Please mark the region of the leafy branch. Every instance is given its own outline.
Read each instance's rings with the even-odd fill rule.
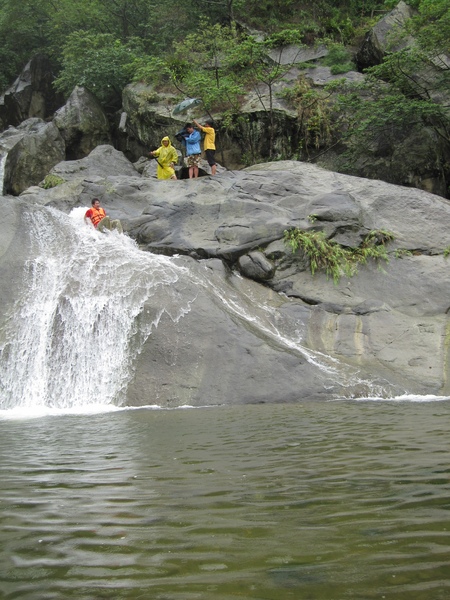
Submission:
[[[284,231],[284,242],[294,253],[301,250],[308,259],[312,276],[319,270],[325,271],[327,277],[332,277],[336,285],[342,276],[352,277],[357,274],[359,265],[367,264],[368,260],[389,262],[386,245],[395,238],[391,232],[384,230],[373,230],[366,235],[359,247],[355,248],[344,247],[334,241],[327,238],[323,231],[306,231],[296,228]]]

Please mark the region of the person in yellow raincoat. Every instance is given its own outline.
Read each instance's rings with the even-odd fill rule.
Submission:
[[[176,149],[171,144],[169,137],[165,136],[161,141],[161,145],[157,150],[149,152],[149,154],[157,159],[158,166],[157,167],[157,179],[177,179],[175,172],[174,167],[178,160],[178,155]]]

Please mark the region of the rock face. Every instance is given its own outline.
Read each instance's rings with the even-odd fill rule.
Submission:
[[[41,119],[33,118],[25,121],[16,128],[11,127],[5,132],[0,140],[0,153],[3,165],[3,186],[5,193],[17,195],[32,185],[38,184],[48,173],[51,168],[65,157],[65,147],[64,142],[56,126],[52,123],[46,123]]]
[[[76,86],[66,104],[55,113],[53,121],[60,132],[65,142],[67,159],[71,160],[86,157],[96,146],[111,142],[109,123],[105,113],[93,94],[84,88]]]
[[[62,95],[55,92],[52,85],[54,76],[52,71],[52,67],[48,59],[42,55],[37,55],[31,59],[15,82],[0,98],[0,132],[11,125],[16,126],[29,118],[35,117],[45,119],[52,115],[54,111],[62,105],[63,101]]]
[[[379,383],[383,393],[450,393],[449,295],[450,279],[445,251],[450,245],[450,201],[423,191],[329,172],[309,164],[289,161],[265,164],[242,171],[184,181],[159,181],[142,177],[120,153],[105,145],[81,161],[62,163],[54,169],[66,182],[54,189],[29,188],[18,200],[29,205],[47,204],[68,213],[73,207],[88,205],[88,200],[97,195],[110,215],[121,219],[129,236],[135,238],[143,250],[169,255],[182,254],[191,265],[212,265],[210,283],[216,290],[223,286],[224,303],[232,306],[240,285],[236,273],[255,280],[246,292],[255,311],[265,306],[274,316],[274,323],[286,322],[290,332],[297,330],[305,348],[316,356],[325,356]],[[218,316],[216,301],[199,289],[198,303],[193,302],[189,317],[160,330],[144,348],[137,361],[135,378],[130,385],[130,403],[140,403],[158,365],[163,370],[164,389],[158,388],[158,398],[173,404],[178,397],[184,402],[207,403],[208,386],[216,377],[223,381],[214,388],[222,402],[233,385],[236,396],[247,401],[267,400],[280,384],[283,398],[294,397],[300,381],[310,397],[319,397],[330,379],[313,367],[313,361],[280,347],[273,355],[273,341],[260,328],[247,337],[248,322],[239,324],[230,314]],[[282,242],[284,230],[292,227],[321,230],[343,246],[357,247],[370,230],[389,230],[395,239],[388,247],[389,264],[367,263],[354,278],[342,277],[336,285],[322,273],[311,275],[307,258],[301,253],[292,254]],[[160,357],[172,347],[182,348],[174,374]],[[233,349],[232,372],[219,359],[222,347]],[[348,394],[369,393],[367,386],[346,388]],[[189,351],[180,343],[180,339],[189,339]],[[252,372],[252,392],[246,382]],[[285,386],[291,376],[291,395]]]
[[[413,43],[413,39],[409,36],[405,34],[405,24],[415,13],[414,9],[401,0],[397,6],[377,23],[367,34],[361,47],[356,54],[356,59],[358,66],[361,70],[381,63],[386,52],[390,52],[397,51]]]

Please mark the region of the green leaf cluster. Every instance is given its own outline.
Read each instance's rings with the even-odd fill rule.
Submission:
[[[330,70],[333,75],[345,73],[356,69],[356,66],[352,59],[351,53],[343,44],[337,43],[332,43],[328,45],[328,54],[322,61],[325,66],[329,66]]]
[[[331,98],[331,93],[327,90],[319,90],[312,88],[306,77],[300,76],[294,86],[285,90],[282,97],[297,110],[298,118],[298,126],[302,142],[302,146],[299,150],[299,157],[304,158],[309,158],[309,153],[312,148],[317,149],[329,146],[336,135],[336,125],[335,110]]]
[[[64,179],[57,175],[52,174],[48,174],[44,179],[41,185],[44,189],[50,189],[58,186],[62,184],[66,181]]]
[[[122,90],[130,80],[138,57],[142,50],[140,41],[135,38],[130,40],[125,44],[110,34],[94,34],[77,31],[69,35],[63,54],[63,68],[55,82],[55,88],[69,95],[76,85],[83,86],[92,91],[100,101],[107,103],[116,99],[120,100]]]
[[[359,247],[355,248],[344,247],[332,240],[328,239],[324,231],[306,231],[296,228],[284,231],[284,242],[293,252],[302,251],[308,260],[312,276],[320,269],[337,284],[342,276],[352,277],[357,273],[359,265],[365,265],[369,259],[376,261],[382,260],[388,263],[389,259],[385,245],[394,239],[393,233],[383,230],[375,230],[368,233]]]

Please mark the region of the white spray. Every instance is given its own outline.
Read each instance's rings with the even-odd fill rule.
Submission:
[[[165,311],[175,320],[190,310],[190,301],[182,297],[176,284],[185,268],[175,265],[172,259],[141,252],[129,237],[115,233],[100,234],[83,222],[84,209],[76,209],[70,217],[56,210],[31,210],[27,216],[34,257],[27,265],[23,292],[8,323],[0,364],[0,409],[41,406],[63,408],[104,404],[120,405],[124,401],[127,384],[132,376],[133,360]],[[153,315],[145,302],[156,295]]]

